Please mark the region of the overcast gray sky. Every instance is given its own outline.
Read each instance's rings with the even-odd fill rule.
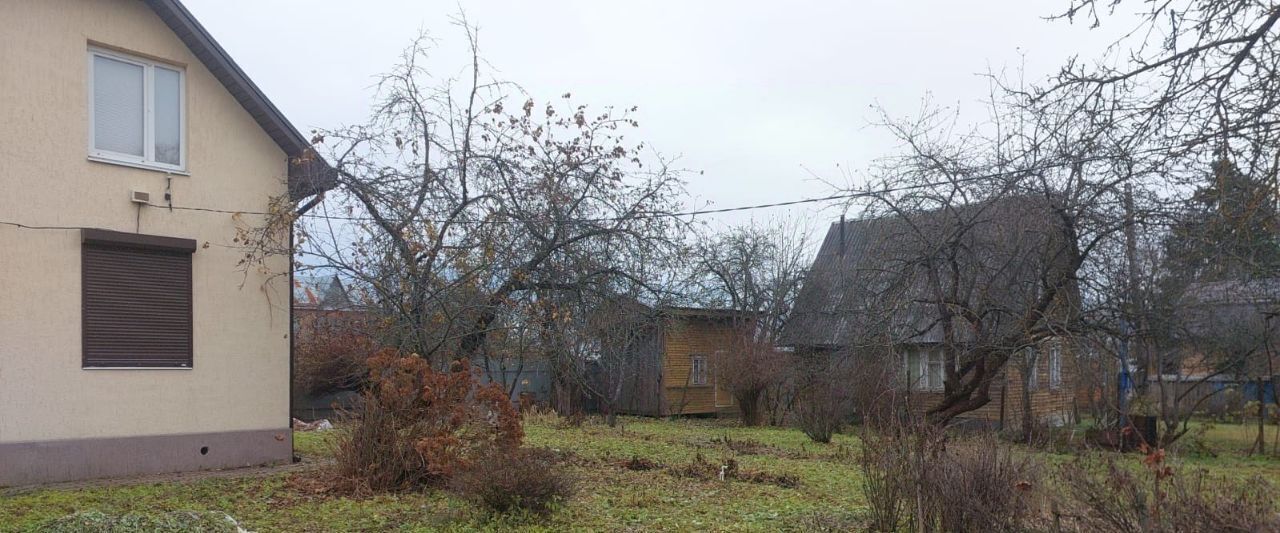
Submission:
[[[884,133],[868,126],[877,102],[895,115],[911,115],[927,93],[938,104],[958,105],[966,115],[979,118],[988,83],[978,74],[1025,64],[1031,79],[1053,73],[1070,55],[1095,56],[1125,28],[1117,23],[1092,31],[1085,24],[1043,20],[1046,15],[1063,10],[1067,0],[914,0],[839,2],[668,1],[620,2],[596,0],[532,1],[478,0],[462,4],[471,22],[479,26],[481,53],[499,72],[497,77],[517,83],[539,101],[572,91],[577,103],[639,107],[640,137],[666,156],[679,156],[680,167],[701,171],[688,183],[693,206],[727,207],[829,195],[833,190],[813,176],[841,182],[847,168],[852,175],[894,147]],[[440,41],[441,64],[463,66],[467,58],[459,42],[462,34],[448,23],[460,6],[452,2],[401,0],[186,0],[186,4],[281,110],[304,132],[313,127],[331,128],[363,120],[369,112],[374,75],[387,71],[421,29]],[[839,212],[803,207],[820,227]],[[716,224],[745,221],[750,214],[716,216]],[[757,218],[786,213],[781,208],[753,213]]]

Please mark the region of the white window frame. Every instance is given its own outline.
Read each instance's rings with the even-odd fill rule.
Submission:
[[[945,361],[945,356],[941,348],[936,348],[927,351],[928,356],[925,361],[927,377],[927,389],[931,391],[940,391],[944,390],[944,386],[946,374]],[[935,365],[938,369],[936,375],[934,369]],[[934,383],[935,375],[938,381]]]
[[[938,392],[944,390],[945,380],[945,355],[941,348],[924,348],[905,352],[903,358],[903,363],[907,378],[909,390],[921,392]],[[932,383],[932,378],[931,366],[941,367],[937,383]]]
[[[704,386],[708,385],[708,378],[707,357],[704,355],[691,355],[690,372],[690,384],[694,386]]]
[[[157,61],[92,46],[88,48],[88,130],[87,141],[88,159],[95,161],[182,174],[186,174],[188,149],[187,128],[187,84],[185,67]],[[132,64],[143,67],[144,76],[143,83],[144,120],[143,127],[143,157],[96,148],[95,76],[94,65],[96,56]],[[177,72],[179,76],[179,164],[176,165],[155,161],[155,124],[154,71],[157,67]]]
[[[1049,345],[1048,369],[1049,377],[1049,389],[1054,390],[1062,387],[1061,357],[1062,347],[1060,342],[1056,341],[1052,341]]]

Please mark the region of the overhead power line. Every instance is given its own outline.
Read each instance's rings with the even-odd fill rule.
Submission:
[[[678,212],[638,213],[628,216],[574,219],[581,222],[606,222],[636,219],[673,218],[692,217],[730,212],[747,211],[796,205],[827,202],[852,199],[930,186],[936,184],[918,184],[911,186],[884,189],[873,192],[858,192],[780,202]],[[150,207],[176,210],[238,215],[269,215],[272,213],[257,211],[233,210],[214,208],[186,206],[172,206],[152,204],[144,204]],[[372,216],[345,216],[308,213],[301,218],[348,221],[375,221]],[[0,220],[0,224],[26,229],[39,230],[76,230],[84,228],[77,226],[38,226]],[[515,224],[522,221],[501,221]],[[445,221],[433,221],[441,224]]]
[[[673,212],[636,213],[631,215],[610,217],[571,219],[562,222],[612,222],[637,219],[676,218],[756,210],[814,203],[820,203],[871,197],[898,192],[998,178],[1014,174],[1026,174],[1038,171],[1113,158],[1105,157],[1094,157],[1068,163],[1055,163],[1013,171],[1005,171],[939,181],[853,192],[813,198],[721,208]],[[205,207],[147,204],[143,204],[153,208],[238,215],[270,215],[274,213],[258,211],[234,210]],[[305,213],[302,218],[311,219],[362,222],[376,221],[373,216],[348,216]],[[76,226],[38,226],[0,220],[0,225],[7,225],[22,229],[41,230],[76,230],[84,228]],[[462,224],[491,223],[496,222],[453,221]],[[504,220],[497,223],[522,223],[527,221],[517,220]],[[391,222],[402,222],[397,219],[387,219]],[[433,223],[446,223],[442,219]]]

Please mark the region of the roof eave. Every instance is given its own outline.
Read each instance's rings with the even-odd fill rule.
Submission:
[[[336,184],[336,171],[311,148],[311,144],[284,116],[179,0],[143,0],[184,43],[288,156],[288,190],[290,199],[297,200],[333,188]]]

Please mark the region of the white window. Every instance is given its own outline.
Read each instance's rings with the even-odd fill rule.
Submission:
[[[1061,360],[1061,344],[1055,341],[1050,344],[1048,366],[1049,364],[1049,385],[1050,389],[1059,389],[1062,385]]]
[[[928,378],[927,385],[930,390],[943,390],[944,386],[945,372],[943,364],[943,354],[941,350],[931,350],[927,361],[928,367],[927,372]]]
[[[692,385],[707,385],[708,380],[707,357],[699,355],[691,356],[691,370],[690,381]]]
[[[186,159],[185,122],[185,73],[181,68],[98,49],[90,49],[89,54],[90,63],[89,88],[89,155],[91,159],[166,170],[184,171]]]
[[[944,355],[940,349],[925,349],[923,350],[912,350],[905,355],[905,370],[909,385],[912,390],[923,391],[943,391],[945,378]]]

